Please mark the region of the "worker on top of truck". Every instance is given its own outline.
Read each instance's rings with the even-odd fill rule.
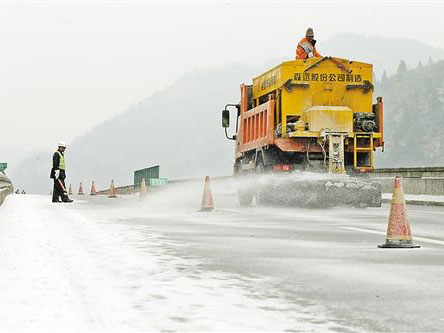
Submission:
[[[315,49],[316,40],[314,40],[314,33],[312,28],[308,28],[306,32],[306,36],[299,42],[296,51],[296,59],[304,59],[310,58],[321,57],[321,54]]]

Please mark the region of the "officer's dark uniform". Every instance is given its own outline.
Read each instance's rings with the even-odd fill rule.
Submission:
[[[59,199],[60,196],[63,202],[72,202],[72,200],[68,198],[67,192],[63,189],[64,188],[66,189],[65,181],[64,181],[66,177],[64,161],[64,157],[63,153],[57,150],[53,156],[53,166],[50,174],[50,178],[54,179],[54,184],[52,202],[60,202]],[[59,177],[58,180],[55,176],[55,171],[59,169]],[[63,188],[62,187],[61,183],[63,184]]]

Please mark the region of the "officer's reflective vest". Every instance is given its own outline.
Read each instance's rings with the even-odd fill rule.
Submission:
[[[321,57],[321,55],[316,49],[314,45],[305,38],[303,38],[298,44],[298,45],[296,49],[296,59],[304,59],[316,57]]]
[[[61,170],[65,170],[65,158],[63,154],[59,151],[57,150],[56,152],[58,153],[60,157],[59,164],[59,169]]]
[[[299,42],[298,44],[304,51],[307,55],[307,57],[313,57],[314,48],[312,44],[307,41],[303,42]]]

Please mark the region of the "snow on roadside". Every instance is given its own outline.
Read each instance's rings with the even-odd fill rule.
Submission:
[[[2,293],[0,300],[0,330],[53,330],[57,329],[80,330],[146,328],[142,320],[130,310],[131,306],[119,290],[115,290],[112,279],[103,270],[102,264],[94,253],[113,239],[108,239],[83,216],[72,210],[67,210],[64,205],[50,203],[47,197],[28,196],[11,196],[2,207],[0,212],[0,264],[2,271],[0,278],[0,286]]]

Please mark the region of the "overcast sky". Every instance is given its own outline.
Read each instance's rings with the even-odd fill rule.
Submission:
[[[183,74],[196,68],[211,67],[237,62],[260,64],[270,58],[287,54],[289,58],[293,57],[296,43],[304,34],[308,26],[313,26],[320,50],[323,41],[335,34],[343,32],[411,38],[444,49],[444,34],[442,28],[444,4],[435,2],[424,3],[378,2],[314,2],[304,3],[276,2],[196,2],[88,1],[24,1],[0,2],[0,160],[3,149],[20,146],[27,150],[52,150],[59,139],[70,142],[96,125],[125,110],[128,106],[145,98],[157,90],[165,87]]]

